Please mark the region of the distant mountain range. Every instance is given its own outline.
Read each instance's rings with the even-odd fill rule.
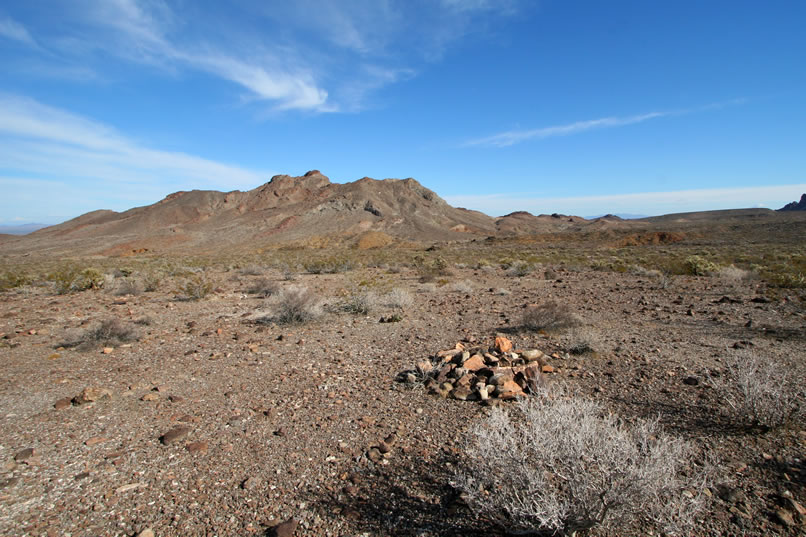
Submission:
[[[153,204],[124,211],[96,210],[60,224],[33,231],[33,227],[10,226],[15,234],[31,232],[22,236],[0,234],[0,253],[23,255],[35,252],[42,255],[120,255],[181,253],[186,254],[215,254],[225,252],[246,252],[279,247],[304,248],[349,247],[366,249],[394,245],[551,234],[559,232],[586,232],[619,245],[627,235],[636,234],[628,243],[642,244],[665,240],[667,235],[646,237],[648,231],[682,230],[691,225],[761,222],[796,218],[805,213],[783,213],[765,209],[742,209],[678,214],[636,219],[634,215],[607,215],[591,219],[554,213],[535,215],[521,210],[495,218],[477,211],[453,207],[414,179],[373,179],[365,177],[351,183],[335,184],[316,169],[299,177],[278,174],[267,183],[252,190],[227,192],[194,190],[176,192]]]
[[[0,224],[0,234],[21,235],[27,234],[40,229],[47,227],[47,224],[33,223],[28,223],[26,224]]]

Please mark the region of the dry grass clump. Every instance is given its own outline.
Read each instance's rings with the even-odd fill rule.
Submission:
[[[142,288],[140,284],[136,279],[129,277],[125,277],[120,279],[115,288],[113,294],[117,296],[134,295],[138,295],[142,292]]]
[[[4,272],[0,278],[0,291],[4,291],[21,287],[30,283],[31,283],[32,279],[27,273],[21,270],[9,270]]]
[[[568,339],[568,352],[573,355],[582,355],[594,353],[600,350],[601,342],[597,336],[590,330],[586,328],[576,328],[571,330]]]
[[[670,535],[683,534],[696,523],[696,517],[706,506],[706,472],[692,464],[692,449],[688,444],[663,432],[656,421],[641,421],[629,426],[592,400],[542,390],[517,404],[510,413],[495,407],[488,418],[473,429],[465,460],[455,481],[474,512],[497,523],[511,533],[572,535],[595,528],[611,532],[630,522],[642,521]]]
[[[315,320],[322,315],[322,305],[317,296],[306,287],[298,286],[290,286],[275,294],[272,298],[271,313],[257,319],[256,322],[263,323],[274,322],[278,324],[300,324]]]
[[[79,333],[66,341],[63,342],[58,346],[68,348],[77,348],[80,350],[86,350],[102,346],[114,346],[133,341],[138,340],[138,335],[134,327],[117,319],[106,319],[89,329]]]
[[[240,269],[238,272],[240,275],[249,276],[260,276],[265,273],[265,269],[258,265],[249,265]]]
[[[349,259],[340,257],[332,257],[329,258],[311,261],[304,264],[305,270],[311,274],[334,274],[347,272],[356,268],[355,262]]]
[[[346,312],[356,315],[367,315],[377,309],[380,300],[376,293],[368,291],[351,294],[341,306],[341,309]]]
[[[267,278],[260,278],[253,283],[247,290],[248,294],[253,294],[259,297],[266,298],[272,296],[280,291],[280,286],[275,282]]]
[[[724,375],[712,381],[719,390],[722,398],[740,419],[753,426],[759,426],[771,429],[787,425],[803,416],[806,405],[806,387],[803,383],[803,376],[781,364],[771,363],[750,352],[744,352],[729,355],[726,359],[726,370]]]
[[[535,269],[534,265],[524,261],[515,261],[506,269],[505,274],[510,277],[523,277],[533,272]]]
[[[753,274],[751,271],[739,268],[733,265],[719,268],[716,274],[718,277],[726,283],[734,285],[751,278]]]
[[[541,304],[527,308],[523,315],[521,322],[521,327],[526,330],[537,331],[561,331],[570,328],[576,327],[582,324],[581,319],[573,313],[571,311],[568,305],[553,301],[548,301]]]
[[[410,292],[401,288],[394,288],[384,295],[383,299],[383,303],[386,307],[403,310],[411,307],[414,301]]]
[[[472,293],[474,289],[473,285],[470,281],[466,280],[454,282],[449,285],[449,290],[453,292],[459,293],[466,294]]]

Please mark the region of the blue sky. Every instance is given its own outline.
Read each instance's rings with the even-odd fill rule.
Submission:
[[[158,0],[38,0],[34,2],[0,2],[0,66],[0,223],[57,222],[100,208],[118,210],[154,203],[171,192],[190,189],[243,190],[254,188],[280,172],[296,175],[318,168],[336,183],[362,178],[413,177],[451,203],[499,216],[517,210],[587,216],[606,213],[658,214],[694,210],[760,206],[777,208],[806,192],[806,1],[598,0],[298,0],[294,2]]]

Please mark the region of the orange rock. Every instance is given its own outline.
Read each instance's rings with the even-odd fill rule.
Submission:
[[[114,348],[112,347],[105,347],[102,349],[102,353],[105,354],[111,354],[114,350]]]
[[[549,373],[554,372],[554,368],[550,365],[548,364],[546,364],[542,366],[542,372],[545,373]]]
[[[523,391],[519,384],[513,380],[507,380],[504,384],[499,386],[496,391],[499,398],[504,399],[512,399],[524,395]]]
[[[463,363],[462,367],[470,371],[477,371],[485,367],[486,365],[482,356],[478,354],[475,354]]]
[[[88,439],[84,442],[85,445],[90,447],[99,444],[106,442],[108,439],[104,437],[98,436],[94,437],[92,437]]]
[[[498,336],[495,340],[495,346],[498,351],[504,353],[512,351],[513,346],[512,342],[507,338]]]

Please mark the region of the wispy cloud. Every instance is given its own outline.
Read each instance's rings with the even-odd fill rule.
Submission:
[[[626,126],[641,123],[659,118],[682,115],[724,108],[747,103],[747,98],[738,98],[693,108],[676,110],[651,112],[643,114],[623,117],[607,117],[591,120],[580,121],[568,124],[524,130],[512,130],[465,142],[462,146],[479,146],[508,147],[532,139],[543,139],[577,134],[593,130]]]
[[[25,26],[7,16],[0,15],[0,36],[32,46],[36,46],[36,43]]]
[[[515,193],[465,196],[467,195],[445,196],[446,201],[453,205],[477,210],[493,215],[501,215],[520,210],[528,211],[534,214],[547,214],[558,213],[579,215],[583,216],[610,213],[622,213],[656,215],[692,211],[763,207],[776,209],[793,200],[799,199],[801,194],[806,191],[806,184],[772,185],[729,188],[695,189],[689,190],[616,194],[569,197],[541,197],[528,193],[519,194]]]
[[[592,120],[581,121],[564,125],[545,127],[528,130],[515,130],[503,132],[495,135],[466,142],[465,146],[477,146],[482,145],[500,147],[507,147],[531,139],[541,139],[562,136],[566,136],[596,129],[609,128],[641,123],[653,119],[670,115],[672,112],[652,112],[646,114],[624,117],[608,117]]]
[[[142,187],[153,187],[178,189],[206,185],[212,188],[251,188],[265,181],[268,175],[181,152],[167,151],[145,147],[108,126],[24,97],[0,94],[0,161],[3,169],[19,174],[30,174],[45,179],[65,176],[65,180],[73,179],[128,183]]]

